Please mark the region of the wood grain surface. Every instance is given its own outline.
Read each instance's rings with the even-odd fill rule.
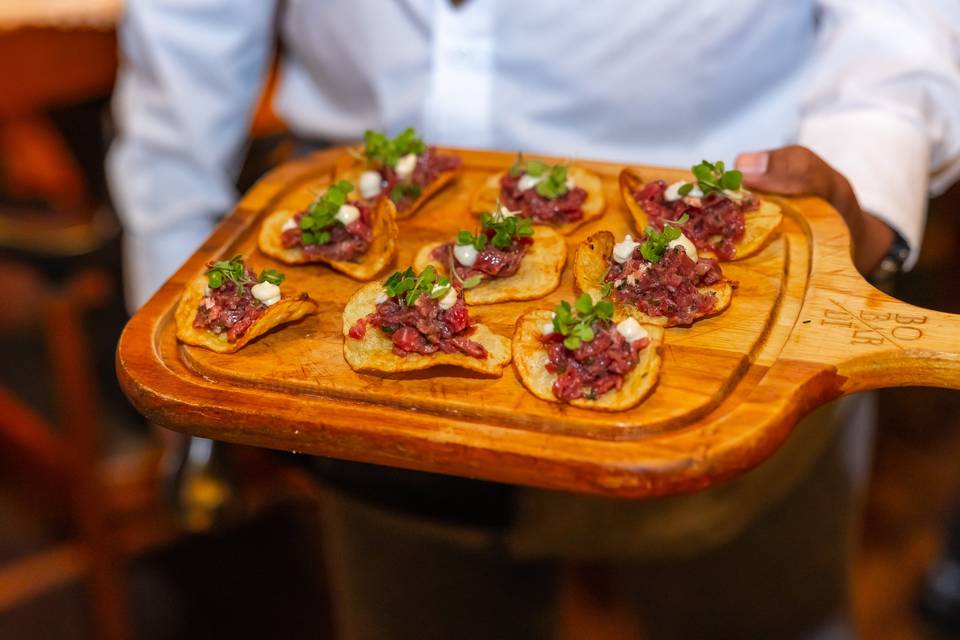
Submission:
[[[722,266],[726,277],[740,282],[728,311],[690,327],[667,329],[660,381],[648,399],[629,412],[600,413],[539,400],[524,390],[510,366],[499,380],[448,367],[383,377],[354,373],[342,359],[341,310],[348,297],[362,284],[323,266],[287,267],[275,263],[255,249],[259,222],[273,211],[304,206],[327,181],[340,150],[334,149],[279,168],[262,178],[211,236],[127,325],[117,350],[117,369],[122,386],[138,409],[160,425],[199,436],[252,445],[520,484],[638,498],[692,490],[741,473],[765,459],[784,441],[799,418],[817,406],[840,395],[877,387],[918,385],[960,388],[960,317],[909,306],[869,286],[851,265],[849,234],[840,216],[822,200],[810,198],[776,199],[786,213],[781,231],[758,255]],[[206,261],[243,252],[253,265],[281,267],[293,287],[310,292],[321,312],[263,337],[232,355],[177,344],[171,317],[183,284],[203,272]],[[464,174],[413,217],[400,221],[400,247],[397,267],[407,267],[421,244],[448,239],[458,229],[477,225],[468,208],[472,194],[490,173],[502,171],[515,157],[508,153],[451,149],[465,158]],[[619,237],[630,230],[630,217],[618,193],[619,164],[582,161],[603,179],[608,211],[567,238],[570,257],[580,239],[605,228]],[[470,307],[472,316],[503,336],[511,336],[517,316],[529,309],[551,309],[558,300],[575,298],[569,261],[559,288],[541,300]],[[675,170],[637,167],[641,177],[675,180],[688,174]]]

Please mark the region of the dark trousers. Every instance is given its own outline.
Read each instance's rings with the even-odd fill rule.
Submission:
[[[663,639],[712,638],[847,638],[853,635],[846,613],[850,558],[857,532],[859,494],[864,478],[852,472],[851,442],[863,441],[852,430],[865,428],[860,420],[832,432],[831,438],[799,482],[736,535],[715,548],[663,559],[609,558],[588,565],[603,574],[636,613],[645,638]],[[343,639],[555,638],[560,579],[571,565],[571,559],[556,555],[517,554],[510,540],[510,528],[451,527],[433,519],[406,514],[332,491],[326,501],[324,529],[336,621]],[[643,504],[623,501],[624,515]]]

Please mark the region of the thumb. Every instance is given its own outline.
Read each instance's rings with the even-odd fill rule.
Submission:
[[[750,188],[787,195],[807,194],[820,196],[826,199],[830,199],[832,178],[835,172],[829,165],[808,149],[801,146],[794,145],[773,150],[742,153],[735,159],[735,167],[742,172],[744,185]]]
[[[785,195],[808,195],[819,196],[831,204],[843,216],[850,230],[854,246],[855,265],[863,273],[868,273],[878,264],[891,241],[893,231],[875,217],[865,215],[848,180],[815,153],[802,146],[789,146],[773,150],[742,153],[735,159],[735,167],[743,173],[743,184],[749,188]]]

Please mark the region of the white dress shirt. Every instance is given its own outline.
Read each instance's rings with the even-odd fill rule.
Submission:
[[[234,185],[254,104],[278,34],[284,50],[276,108],[293,131],[302,136],[337,141],[356,140],[365,128],[397,130],[414,125],[430,143],[536,151],[564,156],[686,167],[703,159],[732,161],[737,152],[772,148],[795,142],[809,146],[850,179],[863,207],[886,221],[910,242],[912,263],[920,246],[928,189],[944,189],[960,172],[960,74],[956,65],[959,18],[956,0],[704,0],[689,4],[670,0],[563,0],[537,1],[469,0],[459,8],[444,0],[129,0],[120,33],[124,56],[114,103],[118,134],[108,160],[109,183],[126,228],[129,305],[136,309],[196,247],[237,199]]]

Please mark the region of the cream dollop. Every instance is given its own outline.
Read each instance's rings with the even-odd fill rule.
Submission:
[[[673,249],[676,247],[681,247],[690,259],[694,262],[698,262],[698,253],[695,246],[691,240],[681,233],[679,237],[671,241],[667,244],[668,249]]]
[[[555,332],[553,320],[556,316],[556,314],[552,312],[550,321],[545,323],[541,327],[541,331],[543,335],[549,335]]]
[[[360,211],[355,205],[345,204],[340,207],[335,215],[335,218],[344,225],[348,225],[357,220],[360,216]]]
[[[360,175],[359,182],[359,189],[361,196],[365,199],[373,198],[381,192],[382,186],[382,178],[379,172],[371,170],[367,170]]]
[[[684,197],[699,198],[703,197],[704,194],[698,185],[693,184],[691,191],[683,197],[679,192],[680,188],[689,183],[685,181],[677,181],[668,186],[664,193],[664,199],[671,202],[679,200]]]
[[[462,265],[468,267],[472,267],[476,262],[479,253],[475,247],[471,244],[461,245],[454,245],[453,253],[456,260]]]
[[[402,180],[408,180],[416,168],[417,160],[417,154],[410,153],[398,159],[395,168],[398,177]]]
[[[519,178],[517,185],[518,189],[522,191],[526,191],[536,186],[546,178],[546,174],[542,174],[539,176],[532,176],[528,174],[524,174]]]
[[[616,329],[627,341],[631,342],[645,338],[649,335],[645,328],[633,317],[629,317],[617,323]]]
[[[444,310],[448,310],[456,304],[458,297],[457,290],[451,286],[445,295],[439,299],[438,306]],[[443,288],[439,285],[435,285],[431,291],[432,294],[437,292]]]
[[[253,297],[267,306],[273,305],[281,299],[281,292],[279,286],[269,282],[261,282],[251,287],[251,293]]]
[[[631,235],[627,234],[621,242],[615,244],[613,248],[613,255],[614,259],[617,263],[622,264],[629,260],[632,256],[636,247],[641,244],[635,241],[634,241]]]

